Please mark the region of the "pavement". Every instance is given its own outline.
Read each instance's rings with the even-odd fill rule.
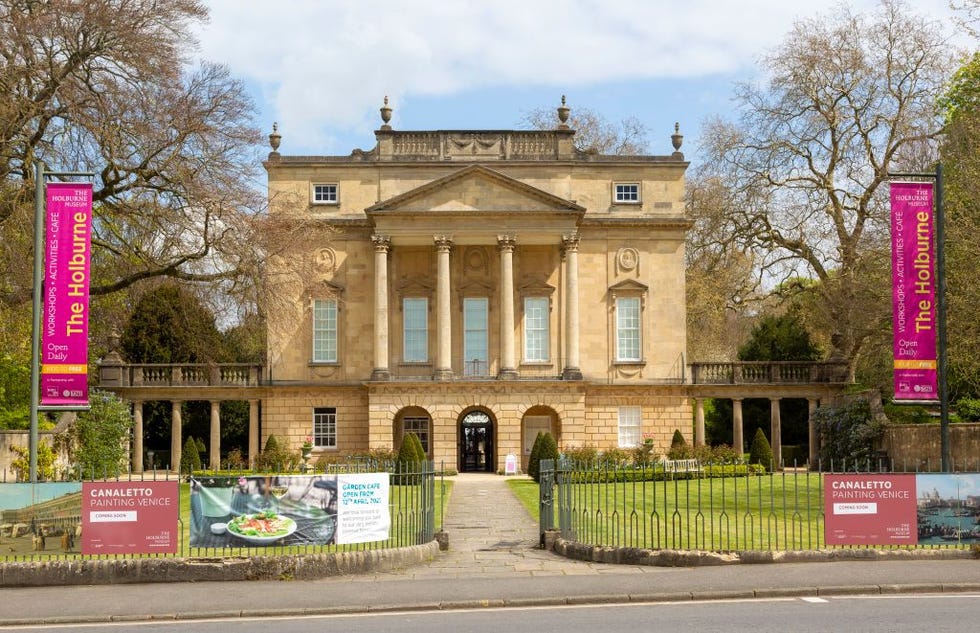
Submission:
[[[843,561],[818,563],[745,564],[709,567],[663,567],[605,564],[567,559],[539,548],[538,526],[508,488],[504,477],[490,474],[458,474],[442,526],[449,537],[449,548],[430,562],[391,571],[300,581],[216,582],[9,588],[0,589],[0,626],[22,624],[249,617],[382,611],[637,602],[669,602],[698,600],[940,592],[975,593],[980,599],[980,560],[938,560]]]

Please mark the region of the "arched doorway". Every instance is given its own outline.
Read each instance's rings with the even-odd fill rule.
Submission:
[[[461,417],[458,437],[459,445],[459,472],[493,472],[495,463],[494,454],[494,441],[493,422],[491,417],[487,412],[480,410],[473,410]]]

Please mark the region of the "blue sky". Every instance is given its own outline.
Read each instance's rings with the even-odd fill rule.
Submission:
[[[245,81],[258,107],[260,125],[269,131],[274,120],[283,136],[281,153],[346,155],[354,148],[370,149],[374,144],[373,132],[381,123],[378,111],[386,94],[391,98],[394,129],[511,129],[523,127],[522,118],[531,109],[557,107],[564,93],[571,108],[587,107],[615,122],[634,115],[648,127],[651,154],[668,154],[675,120],[685,136],[684,150],[690,160],[696,156],[699,127],[706,118],[730,113],[733,82],[755,77],[758,56],[779,43],[797,18],[825,14],[838,5],[833,0],[812,0],[802,3],[779,0],[688,0],[684,2],[657,0],[371,0],[206,0],[212,19],[198,33],[201,57],[227,65],[235,76]],[[946,0],[916,0],[914,11],[948,21],[951,14]],[[872,0],[851,0],[848,5],[858,10],[870,10],[878,4]]]

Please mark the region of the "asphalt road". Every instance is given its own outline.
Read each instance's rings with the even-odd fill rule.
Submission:
[[[695,631],[699,633],[750,631],[754,633],[826,633],[830,631],[846,631],[960,633],[974,629],[980,617],[980,594],[954,595],[851,596],[823,598],[812,596],[776,599],[621,605],[593,605],[383,613],[335,616],[310,616],[251,619],[224,619],[188,622],[136,622],[108,624],[0,627],[0,631],[77,631],[85,633],[225,633],[230,630],[240,633],[319,633],[335,631],[347,633],[373,633],[379,631],[397,631],[401,633],[499,633],[503,631],[534,631],[538,633],[591,633],[595,631]]]

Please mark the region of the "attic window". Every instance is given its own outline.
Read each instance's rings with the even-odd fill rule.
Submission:
[[[338,188],[337,184],[313,184],[312,200],[313,204],[338,204]]]
[[[639,185],[638,183],[615,183],[615,202],[621,204],[635,204],[640,202]]]

